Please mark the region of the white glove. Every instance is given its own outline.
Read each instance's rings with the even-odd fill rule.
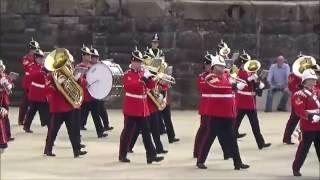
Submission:
[[[149,78],[153,75],[152,72],[151,74],[149,70],[145,70],[143,76],[148,79]]]
[[[8,80],[5,78],[1,78],[0,80],[0,84],[2,85],[6,85],[4,84],[8,83]]]
[[[263,89],[265,86],[266,85],[262,82],[260,82],[259,85],[259,89]]]
[[[66,79],[66,77],[64,76],[60,76],[57,81],[58,81],[59,84],[62,84]]]
[[[5,108],[1,107],[0,110],[0,114],[3,118],[4,117],[8,114],[8,112]]]
[[[81,73],[78,73],[74,75],[75,80],[78,81],[81,76]]]
[[[258,75],[255,73],[253,74],[246,79],[249,81],[256,81],[258,79]]]
[[[157,99],[160,103],[163,99],[164,98],[162,94],[159,94],[158,98]]]
[[[244,89],[247,84],[246,84],[242,82],[238,82],[236,85],[237,89],[240,90]]]
[[[320,120],[320,116],[318,115],[313,115],[312,118],[312,123],[318,123]]]

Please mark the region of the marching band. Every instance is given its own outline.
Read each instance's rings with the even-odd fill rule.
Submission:
[[[172,72],[172,66],[168,66],[164,53],[159,47],[159,37],[156,33],[151,40],[151,47],[142,52],[136,47],[131,54],[129,69],[123,72],[120,66],[111,61],[101,60],[97,49],[83,45],[81,49],[81,63],[74,65],[74,58],[66,48],[57,48],[49,53],[44,53],[40,48],[39,43],[32,38],[28,45],[29,51],[22,59],[24,74],[22,78],[22,87],[24,92],[19,110],[18,124],[23,126],[23,130],[27,133],[32,133],[31,125],[36,113],[39,111],[41,126],[47,126],[47,133],[44,151],[45,156],[56,156],[53,151],[55,141],[62,124],[65,123],[75,158],[85,155],[87,151],[83,150],[86,146],[81,143],[81,130],[86,130],[87,119],[90,112],[95,126],[98,138],[103,138],[109,135],[105,132],[113,130],[104,103],[109,97],[118,96],[124,91],[123,109],[124,125],[120,138],[119,155],[119,162],[130,163],[127,153],[133,153],[133,148],[141,132],[146,155],[147,164],[164,160],[164,156],[158,154],[168,154],[159,136],[165,131],[168,137],[169,144],[181,141],[176,137],[171,117],[169,89],[175,82]],[[244,51],[237,58],[232,60],[231,66],[227,64],[231,50],[225,42],[221,41],[218,45],[216,54],[205,53],[203,60],[203,71],[197,78],[197,84],[200,97],[198,111],[200,118],[200,125],[196,134],[193,151],[193,157],[197,159],[196,166],[200,169],[208,169],[205,164],[212,144],[217,136],[222,149],[225,160],[232,158],[235,170],[247,169],[251,166],[244,163],[241,157],[237,139],[244,137],[245,133],[239,133],[239,129],[244,116],[248,117],[257,145],[259,149],[268,148],[272,144],[266,142],[261,132],[256,105],[256,97],[262,95],[262,91],[268,87],[261,74],[261,64]],[[291,113],[284,132],[283,143],[288,144],[294,144],[290,138],[298,128],[300,141],[292,167],[293,176],[301,176],[300,170],[313,142],[319,159],[320,157],[320,104],[319,100],[320,86],[318,74],[320,70],[319,66],[313,57],[300,54],[292,66],[293,72],[288,77],[288,87],[292,94],[291,99],[292,104]],[[11,136],[9,116],[9,97],[16,77],[5,74],[5,64],[0,60],[0,151],[8,147],[8,141],[15,140]]]

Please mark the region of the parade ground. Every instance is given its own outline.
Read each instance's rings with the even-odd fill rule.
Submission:
[[[286,145],[282,144],[282,137],[286,122],[289,116],[289,112],[277,112],[269,113],[259,112],[261,130],[266,142],[271,142],[273,146],[259,151],[254,139],[248,119],[244,119],[239,133],[247,133],[247,136],[239,140],[239,145],[240,151],[243,161],[251,166],[249,170],[233,171],[233,164],[232,160],[224,160],[221,149],[217,141],[215,141],[206,163],[208,170],[201,170],[196,168],[196,159],[192,158],[194,138],[199,125],[199,116],[196,111],[172,111],[172,118],[176,133],[176,137],[180,138],[180,142],[173,144],[169,144],[166,134],[161,136],[165,149],[169,150],[169,154],[165,155],[165,160],[158,164],[147,165],[141,137],[138,140],[133,154],[129,154],[130,164],[118,163],[118,155],[120,135],[123,125],[123,116],[121,110],[108,110],[111,125],[116,128],[110,132],[107,138],[98,139],[95,130],[91,116],[88,120],[87,131],[81,131],[83,143],[86,145],[87,155],[76,159],[73,156],[71,145],[69,141],[66,129],[64,125],[58,135],[58,139],[54,147],[53,152],[57,155],[55,158],[43,156],[47,127],[41,127],[38,114],[34,120],[31,129],[35,132],[32,134],[27,134],[22,130],[22,126],[17,126],[18,108],[11,108],[9,117],[15,141],[9,143],[9,147],[1,156],[1,169],[0,180],[20,180],[24,179],[33,180],[74,180],[135,179],[137,180],[146,179],[150,180],[155,179],[184,179],[188,180],[213,179],[256,179],[286,179],[290,180],[297,179],[320,179],[320,173],[319,164],[314,147],[312,145],[306,161],[301,170],[302,177],[293,177],[291,167],[297,148],[297,144],[293,145]]]

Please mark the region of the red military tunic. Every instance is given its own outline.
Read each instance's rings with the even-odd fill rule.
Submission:
[[[47,74],[42,68],[39,64],[39,68],[36,68],[30,71],[30,84],[28,90],[28,98],[30,101],[41,102],[46,102],[46,91],[45,87]]]
[[[237,90],[236,95],[236,99],[237,109],[243,109],[252,110],[256,109],[256,94],[254,84],[254,82],[248,82],[248,78],[251,74],[241,69],[240,69],[238,73],[238,78],[239,78],[247,82],[248,85],[243,89],[241,90]]]
[[[30,84],[30,71],[31,71],[36,67],[34,66],[38,66],[36,62],[35,61],[34,55],[30,54],[25,54],[27,55],[23,56],[22,61],[24,73],[25,73],[23,77],[22,78],[22,88],[25,90],[27,90]]]
[[[293,96],[293,105],[295,113],[300,117],[300,127],[302,131],[320,131],[320,123],[312,123],[312,121],[308,119],[308,114],[311,113],[319,113],[320,109],[320,103],[318,99],[319,95],[319,91],[315,89],[311,90],[304,88],[304,89],[297,91]]]
[[[10,103],[9,95],[5,88],[0,86],[0,106],[5,107],[7,110]],[[14,84],[13,83],[4,72],[2,76],[0,73],[0,79],[4,78],[8,80],[8,81],[11,85],[11,86],[10,90],[12,88]]]
[[[46,89],[47,99],[49,104],[49,108],[51,113],[64,112],[68,112],[73,110],[74,109],[72,105],[68,102],[62,94],[56,87],[55,83],[52,77],[52,75],[49,75],[46,82]]]
[[[288,88],[292,95],[293,97],[293,95],[296,91],[300,90],[299,86],[301,83],[301,78],[296,75],[293,73],[291,73],[288,77]]]
[[[125,116],[129,116],[146,117],[150,115],[150,112],[148,107],[147,98],[147,88],[152,89],[155,87],[155,82],[152,80],[148,80],[147,84],[141,80],[141,77],[143,77],[143,71],[136,71],[132,69],[129,69],[129,70],[125,72],[123,79],[125,94],[123,108],[123,112]]]
[[[210,81],[211,86],[207,83],[206,82],[204,86],[208,89],[208,94],[202,97],[204,97],[208,98],[206,102],[206,106],[204,108],[204,114],[211,116],[220,117],[230,118],[234,119],[236,115],[235,98],[235,96],[233,92],[232,86],[229,75],[230,74],[224,73],[221,75],[214,75],[212,79]]]
[[[87,87],[88,85],[86,79],[86,75],[84,75],[86,74],[82,75],[80,79],[78,80],[80,80],[80,84],[83,90],[84,99],[83,100],[84,102],[88,102],[92,100],[93,100],[93,99],[89,92]],[[90,64],[87,64],[82,62],[82,63],[77,64],[76,67],[76,68],[79,67],[83,68],[88,70],[90,68]]]
[[[208,98],[209,97],[204,97],[205,95],[210,93],[210,87],[208,87],[205,81],[205,77],[210,73],[208,72],[204,72],[200,74],[197,79],[197,85],[200,96],[198,108],[198,113],[201,115],[206,115],[205,112],[206,102]]]

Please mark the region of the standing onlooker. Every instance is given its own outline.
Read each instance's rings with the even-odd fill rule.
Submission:
[[[288,77],[290,72],[290,68],[288,64],[284,62],[286,61],[285,60],[283,56],[278,56],[276,60],[276,63],[271,65],[269,71],[268,77],[267,79],[270,85],[270,89],[268,90],[268,94],[267,96],[265,112],[270,112],[272,111],[272,107],[273,95],[277,92],[282,92],[283,94],[277,108],[278,111],[286,111],[286,106],[289,95],[288,84]]]

